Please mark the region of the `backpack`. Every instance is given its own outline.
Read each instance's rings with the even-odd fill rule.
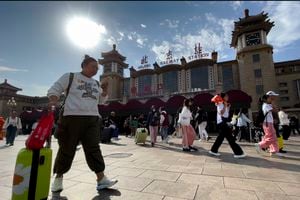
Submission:
[[[151,126],[155,126],[159,125],[159,121],[160,117],[158,113],[156,112],[154,113],[153,113],[150,124]]]
[[[268,112],[264,115],[262,108],[260,108],[258,114],[258,115],[255,122],[255,126],[260,127],[262,127],[262,125],[264,122],[266,117],[270,111]]]

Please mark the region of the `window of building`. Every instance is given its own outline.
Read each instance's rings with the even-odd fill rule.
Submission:
[[[288,90],[280,90],[280,94],[288,94]]]
[[[140,76],[138,79],[138,92],[140,96],[147,95],[151,94],[152,92],[151,88],[152,84],[152,75],[143,75],[145,76]]]
[[[177,71],[170,71],[162,74],[163,84],[163,91],[166,92],[171,92],[169,93],[177,92],[178,90],[178,78]]]
[[[264,93],[264,89],[263,85],[256,85],[256,94],[260,95]]]
[[[252,55],[253,63],[257,63],[260,62],[260,55],[258,54],[254,54]]]
[[[289,97],[280,97],[280,101],[289,101]]]
[[[300,100],[300,79],[296,80],[294,80],[294,83],[295,87],[298,100]]]
[[[112,68],[111,65],[107,64],[105,65],[104,66],[104,73],[108,73],[111,72]]]
[[[189,85],[189,79],[187,82],[188,86],[190,86],[190,88],[196,88],[207,89],[209,88],[208,73],[208,66],[200,66],[202,67],[192,68],[190,73],[191,79],[191,85]]]
[[[223,83],[223,87],[224,91],[226,91],[234,88],[233,74],[232,67],[233,66],[223,66],[222,69]]]
[[[285,82],[280,82],[279,85],[279,87],[287,87],[287,83]]]
[[[130,86],[130,78],[126,78],[128,79],[124,79],[123,92],[124,96],[129,96]]]
[[[255,76],[255,78],[261,78],[262,77],[262,73],[261,69],[256,69],[254,70]]]
[[[123,76],[123,71],[124,71],[122,67],[120,65],[118,68],[118,74],[122,76]]]

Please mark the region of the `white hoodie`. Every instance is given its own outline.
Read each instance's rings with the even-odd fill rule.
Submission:
[[[74,74],[74,78],[71,85],[70,90],[65,102],[64,112],[63,115],[66,116],[70,115],[83,116],[99,116],[98,107],[99,102],[100,104],[100,98],[102,91],[101,87],[100,87],[95,79],[86,77],[82,73],[78,72]],[[69,83],[69,79],[70,73],[66,73],[57,80],[54,84],[48,91],[47,97],[49,97],[53,95],[59,97],[64,92],[66,92]]]

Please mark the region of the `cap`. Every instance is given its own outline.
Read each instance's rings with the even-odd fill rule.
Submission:
[[[279,96],[279,94],[278,94],[273,91],[268,91],[266,94],[266,95],[271,96]]]

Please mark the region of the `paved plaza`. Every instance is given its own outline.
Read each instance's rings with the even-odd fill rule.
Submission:
[[[90,171],[86,163],[82,148],[77,153],[71,169],[65,176],[63,195],[67,195],[70,200],[108,200],[112,199],[133,200],[176,200],[193,199],[198,200],[202,199],[213,200],[269,200],[273,199],[284,200],[289,199],[293,200],[300,199],[300,136],[292,137],[286,143],[286,149],[288,153],[285,158],[271,158],[266,155],[257,155],[253,143],[241,143],[243,149],[248,155],[246,159],[234,159],[227,142],[220,148],[221,157],[217,158],[209,156],[207,152],[215,139],[209,142],[203,142],[195,141],[195,146],[199,147],[199,152],[184,153],[181,149],[181,139],[173,138],[170,145],[159,142],[154,149],[150,147],[149,142],[146,146],[134,144],[133,139],[123,137],[113,144],[100,144],[106,163],[106,173],[108,177],[119,179],[118,183],[111,190],[103,190],[99,195],[96,191],[96,183],[94,174]],[[0,200],[6,200],[11,198],[12,178],[17,153],[24,145],[26,136],[17,136],[14,147],[4,147],[4,141],[0,141]],[[54,160],[57,150],[57,140],[53,140]]]

